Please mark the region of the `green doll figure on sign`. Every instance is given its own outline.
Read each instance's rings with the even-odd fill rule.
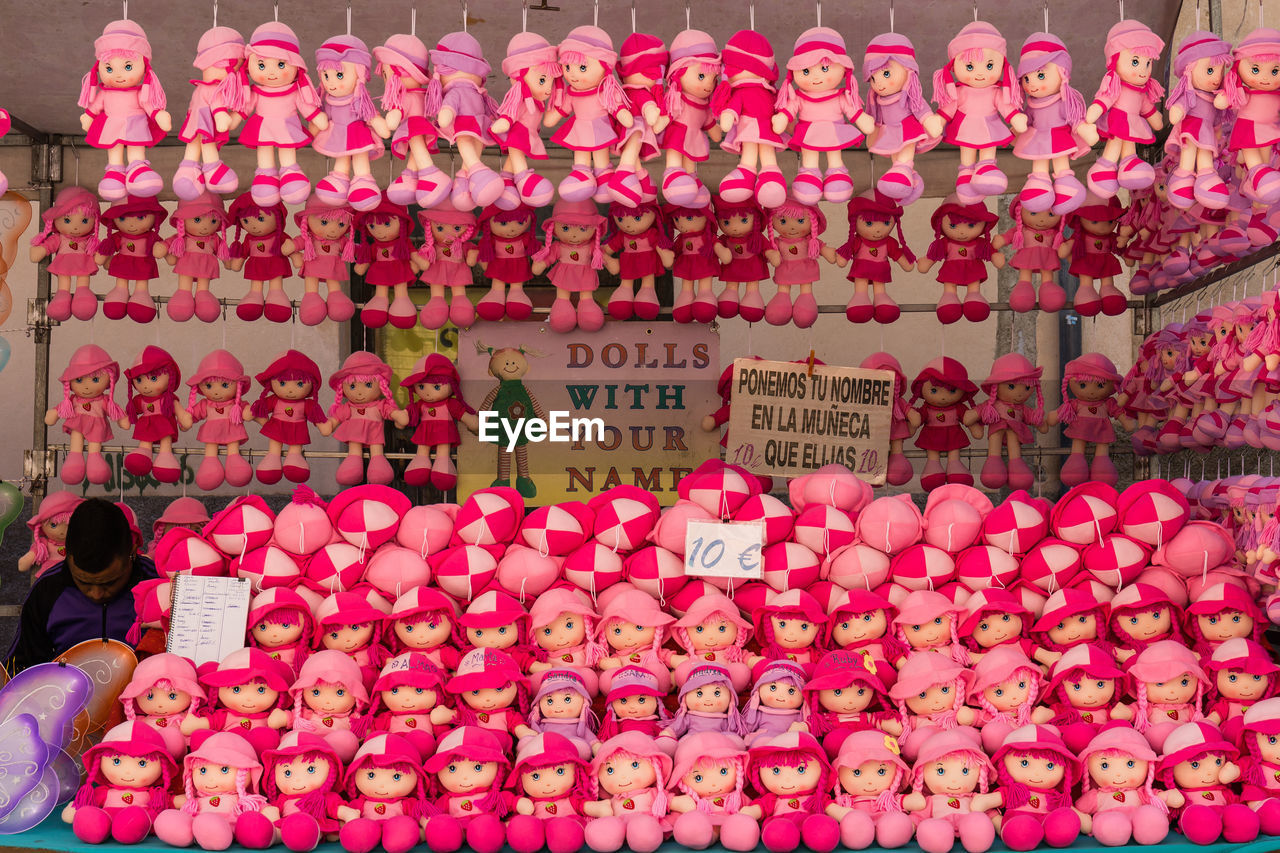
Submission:
[[[501,438],[498,445],[497,478],[491,486],[511,486],[511,456],[515,457],[516,471],[515,489],[524,497],[530,499],[536,496],[537,490],[529,471],[528,454],[528,437],[522,422],[530,418],[546,419],[545,409],[522,382],[530,367],[527,356],[540,354],[521,348],[493,348],[476,341],[477,353],[489,353],[488,372],[498,381],[498,385],[487,394],[479,407],[481,411],[495,411],[499,417]],[[515,436],[514,443],[507,436]]]

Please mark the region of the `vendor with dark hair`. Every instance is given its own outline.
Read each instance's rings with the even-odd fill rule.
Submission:
[[[66,559],[53,567],[33,586],[22,608],[19,630],[11,652],[16,671],[38,663],[50,661],[78,643],[94,638],[110,638],[124,642],[135,617],[132,589],[140,582],[157,576],[153,561],[137,555],[131,528],[122,510],[110,501],[94,497],[83,502],[74,511],[67,526]]]

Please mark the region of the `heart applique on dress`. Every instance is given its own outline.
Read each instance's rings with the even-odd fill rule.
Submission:
[[[361,415],[364,415],[366,411],[366,408],[362,407],[356,409],[356,412]]]
[[[637,241],[631,240],[628,244],[628,248],[632,250],[636,250],[638,246]]]
[[[1097,414],[1099,411],[1099,407],[1095,406],[1089,406],[1088,409],[1091,414]]]

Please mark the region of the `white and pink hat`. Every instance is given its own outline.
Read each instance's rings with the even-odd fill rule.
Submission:
[[[831,464],[791,480],[788,485],[788,492],[793,507],[799,512],[814,504],[831,506],[854,514],[859,513],[872,501],[873,493],[871,486],[858,478],[845,465]]]
[[[450,693],[459,694],[469,691],[484,689],[498,689],[508,685],[523,685],[525,680],[514,660],[504,652],[490,648],[475,648],[463,655],[454,676],[447,681],[445,687]]]
[[[276,546],[269,545],[250,552],[232,561],[229,569],[233,576],[248,579],[255,591],[280,586],[296,586],[303,573],[296,558]]]
[[[989,615],[1002,613],[1019,616],[1024,619],[1024,629],[1027,625],[1027,619],[1031,614],[1012,593],[1004,589],[990,588],[977,591],[965,602],[963,617],[958,629],[961,636],[971,636],[980,621]]]
[[[920,540],[923,528],[923,516],[908,494],[876,498],[858,515],[857,528],[863,542],[889,555],[895,555]]]
[[[153,547],[157,572],[162,577],[170,577],[177,574],[184,573],[201,576],[227,576],[227,562],[222,552],[196,533],[185,527],[175,527],[168,530]]]
[[[420,85],[426,85],[429,80],[429,53],[424,43],[416,35],[406,34],[394,34],[388,38],[384,44],[372,49],[373,56],[382,66],[399,69]]]
[[[1251,639],[1243,638],[1232,638],[1218,645],[1214,650],[1209,660],[1203,662],[1204,669],[1215,672],[1221,670],[1240,670],[1247,674],[1271,676],[1280,671],[1280,666],[1275,663],[1267,649]]]
[[[1211,615],[1220,613],[1227,610],[1239,611],[1256,619],[1260,618],[1261,612],[1256,602],[1246,589],[1235,584],[1218,583],[1205,590],[1187,607],[1185,612],[1188,616]]]
[[[1084,549],[1082,557],[1084,569],[1101,582],[1114,589],[1118,589],[1135,581],[1144,568],[1149,565],[1151,549],[1137,540],[1123,534],[1108,534],[1099,542],[1090,545]]]
[[[1116,680],[1124,678],[1124,673],[1109,654],[1092,644],[1082,644],[1067,650],[1051,668],[1049,682],[1046,688],[1046,695],[1050,694],[1071,676]]]
[[[274,532],[275,515],[259,495],[247,495],[236,498],[222,510],[213,515],[209,522],[201,531],[200,535],[229,557],[235,557],[265,545],[269,542]]]
[[[595,512],[583,502],[572,501],[537,508],[525,517],[520,528],[520,537],[526,545],[545,555],[566,555],[584,544],[592,536],[595,520]]]
[[[402,493],[385,485],[367,484],[345,489],[338,493],[328,505],[327,511],[334,530],[348,542],[362,549],[373,550],[394,537],[401,518],[411,505],[409,499]]]
[[[1108,604],[1099,601],[1091,592],[1077,588],[1059,589],[1051,594],[1039,619],[1031,629],[1036,633],[1046,632],[1070,617],[1098,611],[1100,615],[1099,631],[1104,627],[1103,623],[1109,613]]]
[[[306,556],[314,553],[333,540],[333,526],[326,512],[326,503],[313,491],[304,485],[299,485],[295,490],[290,503],[283,507],[275,519],[273,527],[273,542],[295,556]]]
[[[458,619],[459,625],[464,628],[473,628],[486,629],[515,624],[518,628],[522,643],[527,634],[529,615],[517,600],[503,591],[489,590],[475,597]]]
[[[1238,748],[1227,740],[1219,729],[1211,723],[1203,721],[1195,721],[1182,724],[1169,733],[1162,745],[1162,755],[1157,770],[1159,774],[1170,772],[1177,764],[1194,759],[1198,756],[1208,753],[1222,754],[1228,761],[1235,759],[1239,754]]]
[[[1158,683],[1168,681],[1184,674],[1190,674],[1200,682],[1203,689],[1211,686],[1207,676],[1201,667],[1195,654],[1182,643],[1172,640],[1165,640],[1151,644],[1132,660],[1128,663],[1127,672],[1135,683]]]
[[[429,562],[436,582],[446,593],[461,601],[467,601],[488,587],[495,577],[497,568],[495,552],[502,553],[492,545],[487,548],[477,545],[467,544],[454,546],[433,555]]]
[[[924,528],[924,542],[956,555],[975,543],[982,531],[984,519],[993,511],[993,504],[987,496],[973,487],[960,484],[947,484],[933,490],[929,494],[923,514]]]
[[[936,651],[921,651],[908,655],[900,670],[896,681],[889,689],[889,694],[892,699],[900,702],[918,695],[936,685],[960,681],[965,693],[975,677],[972,671],[954,660]]]
[[[992,762],[999,765],[1007,754],[1014,752],[1048,751],[1059,757],[1068,768],[1067,787],[1071,786],[1071,780],[1079,776],[1080,768],[1078,759],[1064,743],[1059,729],[1052,725],[1037,725],[1033,724],[1019,727],[1010,732],[992,755]]]
[[[854,519],[848,512],[831,506],[814,504],[805,508],[794,521],[793,534],[795,541],[824,558],[840,548],[852,544],[858,539]]]
[[[953,625],[957,627],[965,611],[951,600],[941,593],[930,590],[917,590],[910,593],[898,606],[898,613],[893,619],[893,624],[905,626],[921,625],[943,616],[950,616],[953,620]]]
[[[1081,547],[1098,543],[1115,529],[1118,519],[1117,504],[1118,496],[1114,488],[1102,482],[1086,482],[1072,488],[1056,502],[1050,516],[1050,525],[1054,535],[1064,541]]]

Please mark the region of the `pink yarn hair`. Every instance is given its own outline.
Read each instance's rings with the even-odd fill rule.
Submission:
[[[962,679],[958,678],[950,682],[939,680],[928,687],[948,686],[952,688],[953,699],[951,708],[945,711],[924,715],[942,729],[949,730],[958,727],[957,713],[964,703],[964,693],[966,685]],[[914,724],[914,720],[919,716],[907,706],[908,699],[896,700],[903,731],[901,738],[905,737],[917,728]]]
[[[125,416],[124,410],[119,407],[114,400],[116,377],[111,370],[104,368],[76,379],[81,379],[101,374],[107,377],[107,389],[98,397],[105,397],[105,411],[111,420],[118,420]],[[71,380],[63,382],[64,396],[56,410],[57,416],[62,419],[71,418],[75,413],[75,407],[72,401],[74,395],[71,390]]]
[[[382,395],[382,401],[394,401],[394,396],[384,375],[377,374],[348,375],[343,381],[343,386],[348,382],[376,382]],[[336,417],[339,409],[346,401],[342,387],[335,394],[335,400],[329,410],[329,417]]]
[[[1041,381],[1027,378],[1027,382],[1033,386],[1036,402],[1035,408],[1028,408],[1024,403],[1019,406],[1023,411],[1023,418],[1026,423],[1032,426],[1039,426],[1044,420],[1044,399]],[[978,406],[981,423],[991,425],[1001,422],[1004,418],[1000,411],[1001,408],[1008,408],[1009,404],[997,403],[998,398],[996,394],[990,394],[986,400]]]
[[[958,621],[955,615],[943,613],[943,616],[950,619],[950,656],[952,660],[965,666],[969,666],[970,660],[968,654],[958,635]],[[943,648],[939,646],[928,646],[918,649],[912,646],[907,637],[905,625],[899,623],[895,630],[895,636],[907,651],[922,651]]]
[[[967,224],[974,224],[979,221],[957,211],[950,211],[940,218],[935,231],[935,239],[930,245],[926,254],[927,258],[934,261],[946,261],[949,244],[953,242],[943,231],[943,220],[954,223]],[[985,262],[991,259],[994,250],[991,243],[990,236],[994,223],[982,223],[984,227],[980,235],[973,240],[974,245],[973,259]]]
[[[591,801],[597,799],[597,791],[595,781],[591,776],[589,767],[585,761],[579,761],[568,762],[574,766],[574,783],[569,793],[570,797],[576,800]],[[566,762],[545,760],[541,762],[532,762],[520,766],[521,774],[558,766],[558,765]]]
[[[911,250],[907,243],[902,229],[901,216],[892,216],[884,217],[880,214],[866,212],[857,214],[856,220],[881,221],[891,221],[894,225],[896,230],[898,243],[909,263],[915,263],[917,257]],[[856,232],[856,223],[853,223],[850,228],[848,239],[839,251],[842,255],[851,258],[859,251],[864,239]]]
[[[368,121],[377,116],[377,111],[367,88],[370,74],[369,66],[353,62],[345,62],[334,59],[327,59],[317,62],[316,67],[318,73],[326,70],[337,71],[344,71],[344,65],[352,65],[355,70],[356,82],[351,105],[355,118],[361,121]],[[329,96],[326,92],[322,97],[322,107],[329,106],[331,102]]]
[[[721,61],[695,57],[683,64],[676,63],[667,71],[664,106],[666,114],[674,121],[679,121],[684,114],[685,96],[681,84],[685,72],[693,71],[715,76],[720,73],[722,66]]]
[[[1198,761],[1202,761],[1215,756],[1228,760],[1228,755],[1220,751],[1205,750],[1201,752],[1193,754],[1183,759],[1180,763],[1184,763]],[[1171,766],[1165,768],[1157,773],[1157,777],[1161,783],[1165,788],[1170,790],[1175,789],[1177,786],[1173,773],[1175,769]]]
[[[747,236],[744,248],[746,253],[753,255],[761,253],[766,247],[765,234],[765,221],[766,215],[751,201],[734,204],[722,202],[715,212],[717,223],[720,218],[728,218],[748,214],[753,216],[751,233]]]
[[[176,232],[174,237],[170,238],[167,245],[169,253],[175,257],[182,258],[186,253],[186,219],[178,219],[176,226]],[[224,217],[220,222],[218,230],[212,237],[214,253],[217,258],[224,261],[231,258],[231,250],[226,241],[227,233],[227,224]]]
[[[380,105],[384,111],[403,110],[405,93],[407,89],[403,79],[408,76],[404,69],[394,64],[390,65],[379,62],[375,69],[375,73],[382,75],[385,70],[389,69],[393,72],[385,81],[384,92],[380,100]]]
[[[1265,789],[1276,783],[1271,774],[1264,771],[1264,767],[1277,765],[1268,765],[1260,750],[1257,741],[1258,735],[1271,736],[1246,728],[1239,735],[1247,753],[1251,760],[1247,762],[1241,762],[1243,773],[1243,782]]]
[[[809,259],[815,259],[819,257],[823,244],[819,237],[816,225],[818,213],[816,208],[802,204],[792,199],[789,199],[780,206],[769,212],[766,227],[767,247],[773,250],[778,250],[778,237],[774,224],[775,218],[798,217],[808,217],[810,224],[810,231],[807,241],[807,255]]]
[[[1251,96],[1251,90],[1247,89],[1241,80],[1238,69],[1239,63],[1246,60],[1242,59],[1229,63],[1224,77],[1223,90],[1227,97],[1231,107],[1238,110],[1247,104]],[[1261,63],[1269,63],[1280,62],[1280,54],[1269,54],[1249,57],[1247,61]]]
[[[808,620],[803,611],[799,610],[778,610],[769,613],[763,620],[761,624],[761,654],[768,660],[785,660],[794,650],[779,646],[774,635],[772,623],[772,618],[785,619],[795,619]],[[816,655],[826,650],[820,635],[816,635],[808,649]]]
[[[224,377],[210,377],[209,379],[215,381],[225,381],[234,385],[236,390],[233,405],[227,416],[232,425],[243,424],[243,405],[241,401],[243,385],[234,378]],[[199,384],[192,386],[188,396],[187,406],[188,410],[195,405],[200,392],[200,387],[206,379]],[[213,405],[212,400],[209,405]]]
[[[517,74],[509,77],[511,85],[497,109],[497,115],[506,118],[514,124],[524,114],[543,112],[548,104],[555,102],[558,92],[562,85],[559,79],[563,75],[562,66],[557,62],[546,62],[519,68]],[[551,95],[546,102],[538,100],[531,92],[525,78],[531,70],[555,78]]]
[[[587,56],[579,51],[561,50],[558,56],[560,64],[584,64],[590,62],[599,62],[605,72],[596,94],[599,103],[608,114],[612,115],[623,109],[630,109],[630,102],[615,74],[612,66]],[[562,113],[568,116],[573,110],[573,99],[566,88],[562,90],[558,90],[553,98],[552,105]]]
[[[498,258],[496,244],[497,240],[492,230],[491,224],[505,224],[520,221],[527,223],[527,228],[524,233],[515,238],[515,242],[523,246],[526,257],[533,257],[537,251],[539,246],[535,233],[537,212],[523,205],[511,211],[500,210],[491,217],[479,222],[479,248],[478,261],[488,263]]]
[[[1169,608],[1171,613],[1171,629],[1169,635],[1165,637],[1158,637],[1152,640],[1141,640],[1130,635],[1123,627],[1122,620],[1132,614],[1146,612],[1153,609],[1150,605],[1120,608],[1112,611],[1108,626],[1112,636],[1116,638],[1119,644],[1134,651],[1140,652],[1152,643],[1165,639],[1183,640],[1178,627],[1180,621],[1175,606],[1171,605],[1160,605],[1160,609]]]
[[[166,97],[162,86],[152,67],[151,62],[135,52],[116,49],[111,49],[98,54],[95,62],[89,72],[84,75],[78,102],[79,107],[88,110],[105,87],[99,77],[99,65],[115,58],[142,60],[144,64],[144,78],[139,90],[138,99],[139,106],[149,116],[166,108]]]
[[[1027,700],[1014,709],[1013,713],[997,709],[991,701],[985,696],[985,690],[977,693],[976,697],[981,708],[995,719],[1003,719],[1015,728],[1029,724],[1031,720],[1031,712],[1036,706],[1042,687],[1042,677],[1039,670],[1028,667],[1021,667],[1011,672],[1005,682],[1012,681],[1021,673],[1026,673],[1027,680],[1031,681]]]
[[[745,755],[739,755],[726,758],[717,758],[702,757],[694,762],[692,769],[704,768],[704,772],[732,767],[736,774],[735,788],[732,792],[724,796],[723,811],[728,814],[735,814],[747,803],[744,794],[747,771],[747,760]],[[684,794],[691,797],[695,804],[695,811],[707,814],[712,813],[716,808],[711,801],[703,798],[682,778],[676,780],[676,787]]]
[[[661,819],[666,816],[669,801],[667,791],[669,781],[665,776],[660,762],[652,761],[651,755],[638,755],[624,749],[618,748],[611,752],[597,755],[596,760],[600,762],[601,767],[610,759],[619,758],[623,760],[644,761],[650,763],[655,774],[654,793],[654,800],[649,809],[648,813],[656,818]]]
[[[437,64],[433,70],[426,92],[425,107],[426,114],[433,117],[437,115],[443,106],[443,77],[459,73],[457,69]],[[477,119],[482,128],[488,128],[498,113],[498,103],[487,93],[482,80],[475,85],[481,97],[483,111],[471,117]]]
[[[1200,60],[1188,64],[1165,100],[1165,109],[1170,110],[1177,106],[1183,107],[1184,111],[1189,111],[1198,99],[1197,90],[1192,83],[1192,79],[1196,66]],[[1208,57],[1210,65],[1222,64],[1227,71],[1224,77],[1223,88],[1226,89],[1226,80],[1232,76],[1234,68],[1230,52]],[[1228,100],[1232,99],[1231,92],[1227,91]],[[1230,104],[1237,108],[1244,104]],[[1213,92],[1206,91],[1205,94],[1213,95]]]
[[[749,758],[748,768],[753,782],[762,794],[769,793],[762,783],[762,767],[796,767],[817,759],[824,758],[820,751],[812,752],[807,749],[776,749],[772,748],[758,752],[753,751]],[[827,767],[822,772],[814,789],[808,793],[797,792],[799,796],[811,796],[815,798],[809,807],[813,813],[824,813],[833,785],[833,772]]]
[[[1086,106],[1082,94],[1075,88],[1070,85],[1070,75],[1067,70],[1055,62],[1049,61],[1028,73],[1032,73],[1052,64],[1057,69],[1062,80],[1059,92],[1063,102],[1063,110],[1062,117],[1068,128],[1073,128],[1084,120],[1086,113]]]
[[[326,218],[331,218],[345,223],[349,226],[339,239],[341,261],[350,262],[355,261],[354,232],[354,218],[351,210],[343,207],[337,207],[320,215]],[[299,234],[297,241],[303,253],[304,260],[315,260],[317,256],[315,235],[311,231],[309,223],[311,216],[302,216],[299,226]]]
[[[173,417],[178,400],[175,386],[179,379],[174,365],[163,365],[154,373],[166,375],[169,379],[169,385],[161,395],[160,406],[160,414],[166,417]],[[127,400],[125,411],[130,418],[135,420],[143,414],[143,404],[140,396],[136,395],[131,380],[127,385]]]
[[[1095,378],[1092,374],[1073,371],[1064,375],[1061,387],[1061,399],[1064,401],[1058,409],[1056,413],[1060,422],[1068,425],[1074,423],[1077,418],[1077,405],[1081,403],[1069,394],[1069,382],[1076,380],[1085,380]],[[1118,417],[1122,410],[1115,398],[1115,390],[1112,395],[1107,398],[1104,403],[1108,416],[1112,418]]]
[[[347,777],[349,781],[345,788],[346,797],[349,802],[366,796],[357,788],[358,775],[355,771],[359,769],[388,769],[407,775],[411,774],[416,777],[415,793],[401,799],[402,807],[407,815],[416,819],[440,814],[440,810],[428,800],[426,791],[427,781],[423,770],[420,764],[392,759],[385,755],[368,754],[347,769]],[[489,801],[493,798],[492,794],[484,800],[485,806],[477,805],[482,811],[497,806],[502,806],[501,802],[489,806]],[[501,771],[497,778],[502,779]],[[436,783],[432,780],[433,788]]]
[[[1121,79],[1116,70],[1119,54],[1108,55],[1107,69],[1101,81],[1095,98],[1101,100],[1112,100],[1118,96],[1122,83]],[[1143,90],[1143,95],[1157,105],[1164,94],[1164,87],[1157,81],[1155,74],[1151,76]],[[1135,55],[1152,59],[1155,63],[1159,58],[1159,52],[1145,46],[1141,46],[1129,51]]]
[[[726,724],[724,729],[725,733],[737,736],[743,736],[751,730],[747,725],[745,717],[739,708],[737,702],[737,696],[730,681],[726,679],[719,685],[725,688],[729,696],[729,705],[725,713]],[[685,727],[691,714],[684,698],[695,691],[691,690],[679,699],[678,706],[671,725],[681,734],[688,730]],[[706,686],[716,686],[714,682]]]
[[[134,697],[121,697],[121,704],[126,721],[134,721],[138,714]],[[162,678],[152,684],[151,689],[163,692],[177,689],[168,679]],[[191,703],[185,713],[189,715],[196,714],[202,703],[202,699],[197,695],[192,694],[190,698]]]
[[[361,220],[361,231],[368,240],[356,254],[358,260],[362,262],[372,262],[374,255],[372,246],[389,244],[391,248],[391,257],[396,260],[408,260],[414,251],[407,228],[400,218],[391,214],[382,214],[372,213]],[[400,224],[399,233],[391,241],[377,241],[368,230],[370,226],[386,224],[394,220]]]
[[[840,689],[862,688],[872,692],[873,701],[860,713],[872,719],[891,718],[894,714],[883,709],[892,706],[888,696],[877,687],[872,685],[867,674],[855,669],[850,669],[842,673],[849,677],[849,685]],[[805,700],[809,729],[812,734],[819,737],[841,727],[844,723],[837,719],[838,713],[823,709],[819,690],[807,690]]]
[[[973,771],[978,771],[978,783],[979,793],[987,794],[993,775],[992,766],[985,754],[975,748],[960,748],[947,753],[929,762],[919,763],[913,768],[911,784],[914,793],[923,794],[926,765],[934,762],[956,757],[961,757],[963,761],[963,767]]]
[[[264,759],[264,771],[261,784],[264,794],[271,804],[279,806],[289,799],[294,799],[297,810],[313,817],[318,821],[326,818],[326,794],[337,790],[340,784],[339,771],[330,756],[320,750],[314,750],[299,756],[272,757]],[[310,763],[324,762],[328,768],[328,772],[320,788],[299,797],[292,798],[286,797],[280,792],[274,781],[274,774],[277,764],[288,763],[298,759]]]
[[[1206,639],[1198,624],[1198,617],[1205,616],[1219,615],[1229,612],[1240,612],[1229,608],[1225,608],[1216,614],[1210,613],[1195,614],[1186,619],[1185,632],[1188,640],[1192,641],[1194,650],[1203,655],[1209,655],[1215,647]],[[1256,613],[1247,613],[1243,614],[1252,617],[1254,621],[1253,629],[1248,638],[1256,642],[1261,642],[1263,632],[1260,615]]]
[[[1147,691],[1147,683],[1135,680],[1134,693],[1136,700],[1136,708],[1133,723],[1135,728],[1140,732],[1145,732],[1152,725],[1148,715],[1150,704]],[[1196,690],[1191,703],[1192,707],[1192,714],[1191,721],[1196,721],[1204,719],[1202,707],[1203,706],[1204,684],[1191,673],[1183,673],[1192,677],[1196,682]]]
[[[43,228],[31,241],[31,246],[42,248],[49,252],[55,252],[64,238],[60,232],[56,233],[56,223],[64,217],[82,213],[88,215],[92,224],[92,230],[82,238],[85,242],[85,252],[90,255],[94,254],[100,242],[99,233],[101,225],[100,210],[96,200],[92,202],[86,201],[66,211],[59,211],[55,217],[53,208],[42,213]]]
[[[641,624],[634,620],[621,615],[614,615],[600,620],[595,631],[595,638],[588,646],[594,645],[598,652],[597,661],[614,655],[614,649],[608,645],[606,637],[607,631],[617,624]],[[667,636],[666,628],[662,626],[648,626],[642,625],[642,627],[654,627],[654,633],[653,642],[643,655],[640,664],[644,666],[656,665],[665,668],[665,664],[661,663],[662,649]]]
[[[477,223],[467,225],[457,237],[448,240],[449,247],[454,255],[463,258],[469,248],[468,241],[475,236],[479,228]],[[416,251],[429,265],[437,260],[436,253],[436,238],[433,229],[428,228],[423,245]],[[431,210],[423,211],[424,216],[430,221],[431,215]]]
[[[270,418],[278,398],[269,384],[276,381],[295,381],[304,380],[312,383],[311,391],[301,403],[304,407],[306,420],[314,424],[319,424],[326,420],[323,410],[318,401],[319,388],[321,377],[296,368],[284,370],[278,374],[268,378],[268,383],[259,397],[252,405],[251,413],[255,418],[264,417]]]
[[[839,101],[843,115],[847,118],[852,118],[862,111],[864,106],[856,85],[856,76],[853,69],[846,69],[839,95]],[[774,108],[794,116],[803,97],[794,85],[794,71],[788,73],[780,85]],[[832,61],[831,55],[824,55],[821,60]]]
[[[638,239],[650,239],[656,247],[664,249],[674,249],[674,244],[665,227],[665,220],[659,207],[653,202],[642,202],[634,208],[630,208],[617,202],[613,202],[609,207],[608,214],[612,228],[616,228],[615,218],[619,217],[643,215],[645,213],[651,213],[655,216],[653,224],[649,229],[637,236]],[[618,230],[611,230],[606,245],[622,233]]]
[[[1154,806],[1163,814],[1168,815],[1168,808],[1164,801],[1155,794],[1153,787],[1153,782],[1155,777],[1156,761],[1146,762],[1148,766],[1147,776],[1140,791],[1140,798],[1145,804]],[[1114,748],[1095,753],[1091,757],[1101,757],[1116,760],[1141,760],[1122,749]],[[1090,772],[1084,772],[1080,781],[1081,793],[1087,793],[1095,785]]]
[[[556,260],[557,251],[552,245],[555,235],[554,231],[556,223],[555,217],[549,217],[543,224],[545,236],[543,246],[532,258],[537,261],[550,264]],[[601,222],[596,228],[592,240],[592,250],[590,266],[592,269],[599,270],[603,268],[603,257],[601,245],[606,224]]]
[[[224,106],[230,111],[242,113],[245,108],[249,85],[246,71],[237,60],[227,60],[221,65],[227,72],[224,78],[218,83],[210,100],[211,104]]]
[[[950,56],[946,66],[933,74],[933,83],[934,101],[942,111],[949,112],[958,100],[957,90],[961,84],[955,79],[953,67],[957,61],[978,63],[984,59],[986,49],[978,48],[969,48],[954,56]],[[998,84],[999,92],[996,102],[996,109],[1002,113],[1020,108],[1022,104],[1022,94],[1019,86],[1015,85],[1010,72],[1010,65],[1006,57],[1001,56],[1002,66],[1001,78]]]
[[[143,790],[147,795],[145,808],[152,820],[164,809],[172,783],[172,773],[164,763],[165,756],[158,752],[139,753],[116,747],[109,750],[103,750],[97,757],[101,759],[119,758],[142,759],[156,763],[161,769],[161,782]],[[111,787],[101,772],[101,760],[85,767],[86,780],[77,791],[72,804],[77,809],[95,806],[95,786]]]
[[[1077,780],[1071,764],[1063,761],[1060,754],[1051,750],[1039,748],[1022,749],[1010,749],[1004,757],[1022,757],[1035,760],[1051,761],[1063,764],[1064,770],[1064,779],[1057,789],[1050,791],[1037,791],[1046,795],[1048,811],[1073,805],[1070,794]],[[1004,808],[1009,811],[1020,808],[1028,803],[1032,789],[1025,783],[1017,781],[1002,760],[996,764],[996,777],[1000,791],[1004,794]]]
[[[908,64],[912,59],[903,55],[885,54],[878,54],[873,57],[867,57],[863,70],[863,78],[869,81],[875,74],[892,60],[902,65],[907,74],[907,82],[899,94],[905,97],[909,111],[914,115],[919,115],[930,111],[922,90],[919,73],[910,69]],[[866,105],[866,110],[878,126],[884,124],[881,102],[882,97],[869,89]]]
[[[235,786],[236,790],[236,802],[231,812],[234,816],[260,812],[267,803],[265,798],[251,790],[249,770],[244,768],[236,768]],[[222,766],[213,761],[201,760],[192,762],[193,766],[184,773],[184,792],[187,798],[181,810],[183,813],[194,816],[199,814],[199,805],[192,772],[200,765],[213,767]]]
[[[527,686],[523,683],[516,683],[516,698],[508,708],[514,708],[520,716],[527,718],[530,712],[530,695]],[[457,702],[457,712],[460,719],[460,724],[464,726],[477,726],[481,724],[477,712],[464,701]]]
[[[49,557],[51,540],[43,533],[43,523],[54,522],[65,524],[69,521],[72,511],[66,511],[43,519],[33,528],[32,533],[33,540],[31,549],[34,557],[36,566],[39,567]]]

